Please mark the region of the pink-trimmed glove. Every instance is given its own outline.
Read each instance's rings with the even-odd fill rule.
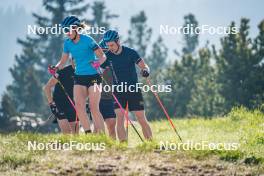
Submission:
[[[48,67],[48,71],[52,76],[56,77],[56,73],[58,69],[56,66],[53,66],[49,65]]]
[[[100,66],[100,62],[98,61],[92,61],[91,63],[92,67],[93,67],[97,70]]]

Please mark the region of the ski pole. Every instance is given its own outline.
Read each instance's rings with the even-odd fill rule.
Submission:
[[[63,85],[60,81],[55,75],[56,74],[52,74],[52,75],[57,81],[61,87],[66,96],[74,110],[76,114],[75,124],[76,122],[75,126],[75,130],[74,130],[76,133],[78,121],[77,111],[73,102],[69,95],[65,89]]]
[[[51,119],[52,119],[52,121],[55,119],[54,115],[52,114],[48,117],[48,119],[44,121],[44,123],[41,125],[38,126],[37,129],[34,132],[34,134],[37,133],[40,127],[40,126],[44,126],[48,124],[48,122],[50,122]],[[53,119],[52,119],[53,118]]]
[[[141,136],[132,122],[122,107],[116,96],[115,96],[113,92],[112,91],[112,95],[117,103],[122,112],[128,120],[129,122],[132,126],[135,131],[141,140],[143,142],[144,142],[143,138]]]
[[[65,94],[70,102],[72,107],[73,107],[76,114],[75,123],[75,130],[74,130],[76,133],[78,121],[77,111],[73,102],[70,97],[66,91],[64,87],[60,81],[60,80],[57,79],[59,84],[63,90]]]
[[[136,128],[128,116],[129,115],[125,113],[125,111],[122,107],[120,103],[114,93],[112,91],[112,95],[118,105],[122,112],[126,117],[129,121],[130,124],[131,122],[132,127],[137,134],[139,138],[140,138],[143,143],[144,141],[143,139]],[[106,85],[108,85],[107,81],[104,79],[100,70],[95,68],[97,72],[101,77],[103,81]]]
[[[125,115],[127,122],[127,137],[128,135],[128,123],[130,122],[134,130],[138,133],[136,129],[133,124],[128,115],[128,101],[127,104]],[[109,60],[110,68],[113,74],[113,77],[115,80],[117,84],[119,82],[117,78],[116,74],[114,70],[114,69],[111,59],[110,62]],[[120,104],[121,103],[118,103],[120,108],[121,108],[121,111],[123,109]]]
[[[129,122],[128,124],[128,118],[126,118],[126,126],[127,136],[127,140],[128,138],[128,126]],[[128,101],[126,105],[126,110],[125,111],[126,115],[124,116],[128,117]]]
[[[152,94],[153,93],[157,100],[159,104],[167,118],[175,132],[178,137],[179,137],[180,141],[182,141],[182,139],[177,130],[176,129],[176,128],[171,119],[165,108],[158,95],[157,92],[155,92],[151,90]],[[146,81],[151,88],[152,86],[152,85],[149,79],[147,78],[146,77]]]

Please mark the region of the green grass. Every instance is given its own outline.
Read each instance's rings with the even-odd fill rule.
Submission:
[[[27,149],[27,142],[30,141],[44,142],[61,141],[61,143],[66,143],[72,141],[83,143],[87,142],[92,143],[105,143],[106,150],[109,150],[112,154],[118,151],[121,153],[125,153],[132,156],[137,155],[156,152],[163,154],[175,155],[181,153],[183,156],[200,160],[204,160],[211,157],[218,157],[220,160],[235,163],[242,163],[249,166],[257,166],[264,170],[264,114],[257,110],[251,111],[244,108],[234,108],[229,114],[224,117],[216,117],[209,120],[201,118],[175,119],[173,121],[184,142],[202,143],[202,141],[206,141],[210,143],[238,143],[239,145],[238,150],[194,150],[166,151],[160,150],[160,143],[168,141],[170,143],[177,144],[181,143],[172,129],[169,123],[166,119],[158,121],[151,122],[151,126],[154,138],[153,141],[142,143],[133,130],[131,126],[129,126],[129,138],[128,143],[119,144],[118,142],[112,140],[105,135],[73,135],[51,134],[37,134],[21,132],[0,135],[0,164],[1,168],[12,168],[14,169],[20,166],[25,166],[36,162],[47,155],[60,155],[60,151],[55,151],[37,150],[35,151]],[[74,151],[71,154],[75,156],[95,151]],[[139,129],[139,124],[134,125]]]
[[[0,164],[3,165],[8,165],[6,166],[10,167],[14,169],[17,168],[17,167],[25,164],[29,164],[32,160],[31,157],[28,156],[24,157],[20,157],[22,156],[18,157],[17,155],[3,155],[0,161]]]
[[[199,151],[195,150],[185,151],[190,155],[198,157],[207,156],[211,154],[218,155],[222,159],[228,161],[244,160],[245,164],[255,164],[264,163],[264,114],[258,110],[250,111],[244,108],[234,108],[229,114],[224,117],[216,117],[211,120],[202,118],[195,118],[176,120],[173,121],[184,142],[202,143],[202,141],[206,141],[209,143],[226,143],[226,145],[233,143],[239,143],[238,150],[205,150]],[[169,141],[169,143],[178,143],[180,142],[170,125],[166,120],[162,120],[150,123],[153,130],[154,138],[154,142],[150,143],[142,144],[138,146],[139,149],[148,151],[151,149],[159,148],[159,141]],[[130,134],[133,132],[130,128],[129,143],[131,144],[140,143],[135,134]]]
[[[195,143],[202,143],[202,141],[207,141],[210,143],[235,143],[239,144],[238,150],[195,150],[179,151],[184,153],[183,157],[189,157],[201,160],[207,160],[215,156],[221,160],[231,163],[245,165],[251,167],[257,166],[260,170],[252,174],[257,175],[262,172],[264,172],[264,114],[258,110],[250,111],[244,108],[234,108],[231,112],[224,117],[215,117],[211,119],[197,118],[193,118],[177,120],[173,120],[173,121],[183,140],[183,144],[185,142],[191,141]],[[169,124],[170,123],[165,120],[151,122],[154,135],[154,142],[142,144],[137,146],[138,151],[150,151],[160,147],[159,145],[160,141],[168,141],[172,143],[181,143]],[[131,134],[130,143],[138,143],[139,141],[133,133]],[[174,151],[164,151],[171,155],[175,155],[175,159],[179,157]]]

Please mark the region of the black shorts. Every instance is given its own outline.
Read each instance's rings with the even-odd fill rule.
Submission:
[[[116,116],[116,115],[114,111],[114,103],[112,99],[101,99],[99,105],[100,111],[104,119],[105,120],[109,118],[115,118]]]
[[[115,93],[116,96],[120,104],[124,109],[126,108],[126,104],[128,103],[128,107],[129,111],[139,111],[144,110],[144,102],[143,97],[141,92],[123,92],[121,93]],[[114,105],[115,109],[119,109],[120,108],[117,102],[115,100]]]
[[[95,85],[93,84],[98,84],[102,83],[102,79],[100,75],[99,74],[96,74],[92,75],[74,75],[74,85],[78,85],[85,86],[88,88],[91,86]]]
[[[66,119],[70,122],[75,122],[76,120],[76,113],[74,109],[68,99],[66,100],[60,99],[62,100],[55,100],[57,99],[54,100],[58,110],[58,115],[56,117],[60,120]]]

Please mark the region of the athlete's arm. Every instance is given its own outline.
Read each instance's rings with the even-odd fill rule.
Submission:
[[[137,64],[141,70],[145,69],[149,70],[149,68],[147,64],[145,63],[143,59],[141,59]]]
[[[67,61],[69,57],[69,54],[65,53],[63,53],[60,60],[56,65],[56,66],[58,69],[62,69],[65,64]]]
[[[51,77],[47,83],[43,88],[43,90],[47,98],[49,104],[51,104],[53,101],[52,92],[52,88],[56,85],[57,81],[55,78]]]
[[[97,58],[98,58],[100,65],[102,64],[106,61],[106,57],[103,51],[99,46],[96,50],[94,50],[95,53]]]

